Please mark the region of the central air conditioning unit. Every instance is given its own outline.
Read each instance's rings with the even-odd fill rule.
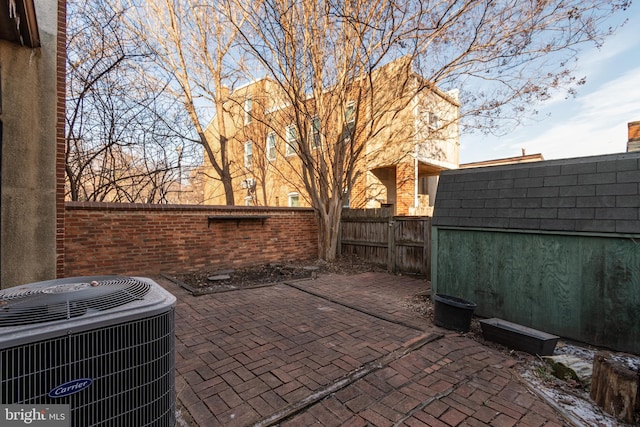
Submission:
[[[67,404],[70,409],[70,425],[80,427],[92,426],[127,427],[150,426],[172,426],[176,425],[175,366],[175,338],[174,315],[176,298],[150,279],[137,277],[91,276],[39,282],[0,291],[0,404],[45,405]]]

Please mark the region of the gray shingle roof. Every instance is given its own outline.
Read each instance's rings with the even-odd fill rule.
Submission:
[[[640,152],[618,154],[469,169],[446,171],[441,174],[436,197],[433,221],[434,226],[443,226],[609,233],[640,234]]]

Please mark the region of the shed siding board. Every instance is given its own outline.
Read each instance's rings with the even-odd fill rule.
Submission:
[[[441,188],[436,199],[433,222],[432,283],[435,292],[456,295],[478,303],[477,315],[498,317],[565,337],[624,351],[640,353],[640,318],[637,314],[640,300],[640,152],[610,155],[444,172],[440,177]],[[499,191],[498,197],[481,198],[481,191]],[[464,191],[458,191],[460,183],[465,183]],[[468,183],[477,189],[487,189],[471,191]]]
[[[432,277],[438,276],[433,284],[435,292],[458,296],[475,302],[478,306],[476,313],[483,317],[498,317],[561,336],[623,351],[640,353],[640,319],[637,315],[637,309],[640,305],[640,260],[637,242],[630,238],[610,238],[590,236],[577,236],[436,228],[434,246],[439,249],[434,253]]]

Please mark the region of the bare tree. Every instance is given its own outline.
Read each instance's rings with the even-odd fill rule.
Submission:
[[[137,40],[125,31],[121,11],[114,10],[106,0],[68,1],[67,69],[66,158],[67,196],[71,200],[167,203],[169,189],[178,177],[176,148],[183,145],[180,128],[180,119],[171,99],[167,98],[164,89],[166,85],[148,77],[150,54],[142,49]],[[182,153],[190,162],[195,160],[193,153]]]
[[[225,102],[230,89],[235,83],[237,69],[242,66],[242,52],[234,49],[237,30],[227,22],[229,16],[241,23],[244,18],[216,1],[209,2],[162,0],[148,0],[137,6],[134,1],[129,7],[131,14],[130,24],[136,35],[154,52],[158,71],[164,73],[171,81],[170,87],[174,96],[181,101],[196,136],[191,140],[203,147],[207,159],[217,174],[215,178],[222,182],[228,206],[234,204],[232,165],[228,155],[229,140],[231,136],[227,134],[227,119]],[[215,111],[214,120],[215,134],[206,132],[211,109]]]
[[[343,201],[353,188],[358,164],[373,156],[385,157],[389,144],[379,143],[377,153],[371,152],[366,143],[376,140],[396,142],[413,138],[425,130],[394,126],[402,113],[422,96],[438,92],[438,88],[459,89],[463,100],[461,110],[462,123],[469,128],[493,132],[511,120],[518,121],[536,100],[544,99],[561,88],[572,90],[583,81],[572,75],[573,62],[582,44],[599,43],[612,31],[602,27],[603,21],[612,14],[628,6],[628,1],[539,1],[445,0],[427,1],[405,0],[325,0],[226,0],[225,10],[235,10],[242,20],[228,17],[242,36],[243,46],[277,87],[268,96],[281,100],[285,107],[264,118],[264,123],[285,140],[294,142],[297,156],[287,165],[278,167],[284,177],[295,173],[318,216],[320,256],[328,261],[335,257]],[[319,127],[320,145],[313,136],[316,123]],[[391,68],[382,66],[399,60],[399,66]]]

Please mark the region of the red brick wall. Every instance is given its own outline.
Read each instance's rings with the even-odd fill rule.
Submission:
[[[65,141],[65,112],[66,90],[66,0],[58,0],[57,31],[56,74],[56,90],[57,94],[56,109],[56,276],[61,277],[64,273],[64,228],[65,206],[64,202],[65,194],[65,164],[66,160],[65,155],[66,146]]]
[[[396,167],[396,185],[397,189],[396,202],[397,205],[396,210],[396,215],[409,215],[409,208],[415,205],[414,195],[415,193],[415,165],[410,162],[401,162]]]
[[[631,141],[640,140],[640,121],[635,121],[637,122],[629,122],[628,125],[628,141]]]
[[[66,277],[84,275],[109,274],[149,275],[161,272],[184,272],[208,267],[219,268],[234,268],[270,262],[298,261],[316,259],[318,255],[317,223],[312,209],[225,207],[169,205],[116,204],[67,202],[65,221],[65,264],[64,273]],[[266,215],[271,216],[263,222],[259,220],[236,220],[215,221],[208,226],[208,215]]]

